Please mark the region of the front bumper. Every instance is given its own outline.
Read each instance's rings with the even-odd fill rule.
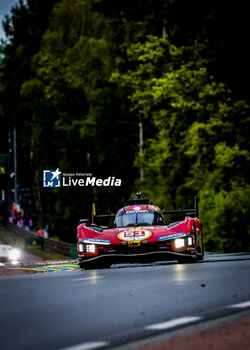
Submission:
[[[187,251],[182,253],[177,252],[165,251],[155,251],[151,252],[136,254],[111,254],[99,255],[95,257],[84,258],[79,258],[79,264],[84,267],[84,265],[99,264],[99,265],[104,264],[110,264],[131,263],[150,263],[158,261],[163,261],[180,260],[184,258],[187,261],[193,262],[196,257],[191,251]]]

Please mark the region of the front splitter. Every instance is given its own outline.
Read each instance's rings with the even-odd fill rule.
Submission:
[[[98,264],[99,265],[111,264],[132,263],[150,263],[158,261],[166,261],[177,260],[179,261],[184,260],[187,262],[193,262],[196,260],[196,256],[191,254],[180,253],[174,252],[158,251],[160,252],[150,252],[138,254],[109,254],[101,255],[91,258],[79,258],[79,263],[81,267]]]

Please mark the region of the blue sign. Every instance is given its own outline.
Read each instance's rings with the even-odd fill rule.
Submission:
[[[60,187],[61,185],[61,172],[58,168],[55,170],[44,170],[43,173],[43,187],[48,187],[53,188]]]

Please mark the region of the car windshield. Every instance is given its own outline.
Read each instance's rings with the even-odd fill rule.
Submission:
[[[158,225],[163,223],[163,220],[160,214],[154,210],[143,210],[139,211],[123,211],[118,213],[115,220],[115,227],[120,227],[137,226]]]

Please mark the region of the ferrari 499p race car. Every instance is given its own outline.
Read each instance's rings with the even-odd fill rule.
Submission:
[[[137,199],[132,199],[128,201],[128,205],[120,209],[116,215],[103,215],[95,216],[100,218],[115,217],[114,228],[109,228],[106,226],[98,226],[95,224],[90,224],[88,219],[81,219],[77,231],[77,247],[80,267],[85,268],[109,268],[112,264],[123,263],[143,263],[168,260],[176,260],[181,263],[190,262],[195,262],[203,259],[203,246],[201,224],[200,220],[197,218],[198,212],[197,200],[195,198],[195,208],[193,209],[162,211],[156,206],[149,204],[149,200],[141,198],[139,194]],[[163,217],[167,214],[179,214],[186,215],[182,221],[177,221],[166,224]]]

